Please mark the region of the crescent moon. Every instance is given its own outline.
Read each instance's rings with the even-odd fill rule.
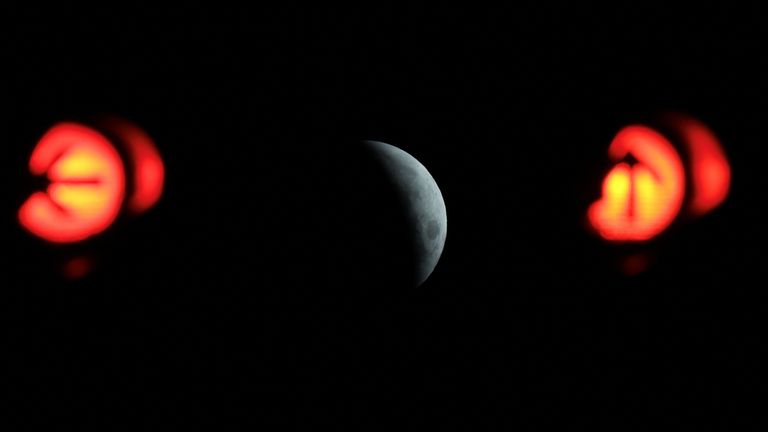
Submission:
[[[427,169],[416,159],[406,152],[394,146],[385,143],[374,141],[364,141],[365,145],[371,150],[395,185],[398,193],[403,199],[406,209],[417,262],[416,286],[420,285],[426,281],[435,268],[442,254],[447,234],[447,215],[445,203],[441,192],[436,182]]]

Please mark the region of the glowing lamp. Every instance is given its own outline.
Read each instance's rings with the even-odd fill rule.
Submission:
[[[145,212],[157,203],[163,191],[165,169],[160,155],[151,138],[139,127],[122,119],[111,118],[101,125],[106,134],[84,125],[68,122],[57,124],[44,134],[34,149],[30,158],[29,169],[33,175],[46,176],[49,183],[44,191],[35,192],[24,202],[17,215],[22,227],[34,235],[49,242],[62,244],[79,242],[101,233],[110,227],[125,208],[134,215]],[[120,150],[115,145],[107,136],[115,138]],[[127,155],[127,164],[123,161],[121,154]]]
[[[32,175],[47,175],[50,183],[45,192],[35,192],[22,206],[18,215],[21,225],[34,235],[54,243],[70,243],[80,241],[102,232],[112,224],[119,214],[125,194],[125,173],[120,155],[107,138],[93,129],[73,123],[61,123],[49,130],[38,143],[31,156],[29,167]]]
[[[682,207],[685,191],[685,172],[681,158],[673,146],[664,136],[650,128],[638,125],[624,127],[615,137],[608,150],[609,156],[616,164],[605,177],[602,188],[602,197],[590,206],[588,213],[589,221],[596,231],[606,240],[632,242],[649,240],[665,230],[674,220]],[[631,156],[637,163],[631,163],[625,160]]]

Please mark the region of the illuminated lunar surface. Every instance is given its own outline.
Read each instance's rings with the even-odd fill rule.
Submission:
[[[416,285],[422,284],[434,270],[442,254],[447,234],[447,217],[445,204],[441,192],[433,178],[425,167],[411,155],[400,149],[391,145],[374,141],[365,141],[366,145],[370,148],[391,178],[407,209],[407,218],[409,222],[417,260],[417,268]]]

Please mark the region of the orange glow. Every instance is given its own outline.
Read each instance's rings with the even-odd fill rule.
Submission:
[[[681,208],[685,191],[685,179],[684,168],[680,157],[670,142],[660,134],[645,126],[634,125],[623,128],[615,137],[608,150],[609,156],[617,164],[607,175],[603,183],[602,197],[589,207],[588,216],[590,223],[603,238],[613,241],[643,241],[651,239],[666,229],[678,214]],[[622,161],[632,155],[638,162],[633,165]]]
[[[151,137],[144,131],[133,123],[117,118],[110,118],[104,126],[124,143],[128,154],[133,162],[133,191],[128,200],[128,209],[135,214],[143,213],[156,204],[161,197],[164,185],[165,169],[162,159]]]
[[[71,243],[86,239],[107,229],[118,216],[125,194],[125,177],[123,165],[119,154],[106,137],[90,128],[73,123],[60,123],[49,130],[41,139],[32,153],[29,167],[33,175],[47,175],[50,182],[46,192],[36,191],[22,206],[18,214],[21,225],[34,235],[55,243]]]
[[[701,122],[688,116],[682,115],[675,115],[672,119],[677,131],[681,134],[682,140],[690,155],[690,163],[692,187],[692,195],[689,205],[689,210],[695,215],[700,216],[709,212],[721,204],[726,198],[729,192],[731,176],[731,169],[722,147],[714,132]]]

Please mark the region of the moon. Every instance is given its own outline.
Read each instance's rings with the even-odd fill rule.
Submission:
[[[415,254],[416,264],[416,286],[420,285],[430,276],[440,259],[445,243],[447,232],[447,214],[442,194],[435,180],[424,166],[416,159],[406,152],[394,146],[376,141],[364,141],[365,145],[371,150],[378,162],[379,161],[395,187],[405,206]]]

